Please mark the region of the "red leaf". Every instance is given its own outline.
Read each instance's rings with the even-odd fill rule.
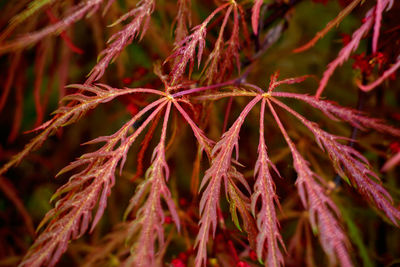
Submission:
[[[65,31],[61,31],[60,35],[65,42],[66,44],[71,50],[72,51],[78,54],[82,54],[85,52],[74,44],[69,37]],[[51,9],[46,9],[46,13],[50,20],[53,24],[59,22],[59,20],[51,11]]]
[[[263,0],[254,0],[254,4],[252,8],[252,15],[251,19],[252,23],[252,28],[255,35],[258,35],[258,27],[259,23],[260,9],[263,3]]]

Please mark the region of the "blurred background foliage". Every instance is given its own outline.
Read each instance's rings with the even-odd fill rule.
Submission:
[[[73,52],[59,36],[47,37],[28,49],[0,56],[0,81],[3,99],[6,88],[10,90],[1,109],[0,124],[0,161],[4,163],[33,137],[34,133],[24,133],[50,118],[51,114],[57,107],[60,98],[69,91],[62,88],[67,84],[81,83],[94,65],[98,54],[105,46],[105,41],[122,26],[106,27],[135,5],[137,1],[117,0],[104,18],[98,12],[70,27],[66,32],[74,44],[82,53]],[[53,178],[61,168],[85,152],[94,151],[94,147],[79,145],[99,136],[112,134],[135,112],[149,100],[138,98],[119,99],[90,111],[84,118],[49,138],[40,149],[1,177],[0,204],[0,266],[16,266],[34,239],[34,229],[52,206],[48,201],[57,188],[66,182],[67,176]],[[247,80],[266,89],[271,74],[279,69],[282,78],[310,74],[314,77],[298,85],[284,86],[280,90],[314,94],[320,78],[328,63],[336,57],[347,35],[359,27],[363,15],[371,4],[368,0],[356,9],[312,48],[302,53],[291,53],[294,49],[308,41],[332,19],[336,16],[348,1],[327,0],[323,1],[300,1],[290,12],[287,27],[279,40],[269,48],[254,66]],[[305,217],[294,184],[296,177],[287,148],[272,119],[267,117],[266,140],[272,160],[281,172],[283,179],[275,178],[277,193],[283,206],[279,216],[282,234],[288,249],[286,266],[321,266],[326,259]],[[363,200],[350,188],[343,184],[331,193],[341,210],[346,231],[352,243],[356,266],[400,266],[400,231]],[[164,61],[173,50],[173,22],[176,11],[176,1],[157,1],[150,28],[142,40],[129,45],[108,69],[101,82],[117,87],[145,87],[162,89],[161,82],[153,72],[153,63]],[[179,134],[167,152],[172,178],[170,188],[182,211],[193,210],[183,215],[194,230],[179,236],[172,229],[168,238],[174,245],[169,247],[164,259],[167,265],[183,251],[190,251],[188,239],[195,238],[197,222],[196,190],[192,189],[191,178],[197,149],[190,132],[182,126],[181,121],[175,120]],[[141,138],[129,153],[128,161],[111,194],[105,214],[93,233],[73,242],[57,266],[78,266],[102,244],[102,238],[120,221],[138,182],[142,177],[134,179],[137,166],[136,155],[141,143]],[[367,95],[363,110],[375,117],[385,118],[391,124],[399,127],[400,79],[395,78]],[[359,69],[354,68],[354,59],[350,59],[332,77],[325,92],[328,99],[336,101],[344,106],[355,107],[360,96],[354,80],[361,75]],[[292,117],[282,114],[291,136],[295,136],[300,152],[310,160],[316,173],[331,182],[336,175],[326,159],[315,145],[310,134]],[[378,171],[389,157],[400,150],[400,142],[370,131],[358,134],[356,146],[372,163]],[[250,181],[253,175],[252,167],[255,161],[258,136],[258,116],[252,110],[242,130],[240,162],[245,166],[241,169]],[[332,133],[350,137],[352,128],[342,123],[332,123],[309,107],[294,101],[291,105]],[[226,100],[219,100],[211,111],[206,132],[215,141],[221,134]],[[12,17],[21,12],[29,0],[0,1],[0,30],[4,31]],[[397,167],[379,176],[398,204],[400,197],[400,169]],[[44,11],[39,11],[15,29],[14,35],[42,28],[50,22]],[[192,1],[192,26],[197,25],[215,8],[219,1]],[[384,29],[398,26],[400,6],[397,2],[384,19]],[[233,122],[247,101],[243,98],[236,98],[229,123]],[[51,9],[58,18],[68,6],[78,1],[66,0]],[[382,43],[388,40],[388,46],[400,46],[389,38],[400,35],[398,31],[381,34]],[[220,254],[213,256],[219,259],[215,266],[221,266],[222,259],[229,256],[229,251],[221,249]],[[111,253],[105,258],[106,266],[119,265]],[[233,235],[244,235],[237,231],[229,218],[225,222]],[[145,154],[144,166],[149,166],[151,153],[151,148]],[[363,41],[356,54],[367,51],[367,43]],[[209,30],[210,39],[217,37],[217,31]],[[229,213],[228,203],[223,203],[223,212]],[[257,261],[250,258],[249,262],[257,267]],[[201,173],[208,163],[202,162]],[[242,59],[250,52],[243,50]],[[194,79],[199,75],[195,68]],[[42,109],[38,115],[38,104]]]

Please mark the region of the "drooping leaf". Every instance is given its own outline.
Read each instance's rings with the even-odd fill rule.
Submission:
[[[349,57],[351,53],[355,51],[358,47],[362,38],[367,34],[370,29],[371,29],[375,18],[375,24],[373,42],[373,46],[377,40],[379,32],[380,24],[380,17],[373,16],[375,11],[381,14],[384,9],[391,6],[391,0],[379,0],[376,7],[368,10],[363,20],[363,24],[355,31],[353,33],[352,38],[340,51],[336,59],[333,60],[327,67],[320,82],[319,86],[316,93],[316,97],[319,98],[321,95],[327,84],[329,79],[332,75],[336,68],[344,63]]]
[[[370,91],[378,86],[389,77],[395,73],[400,67],[400,56],[399,54],[397,61],[388,69],[383,73],[380,77],[370,84],[366,85],[361,84],[359,81],[357,82],[358,86],[362,91],[366,92]]]
[[[66,126],[79,120],[86,112],[100,104],[108,102],[119,96],[132,93],[151,93],[160,95],[164,94],[157,90],[141,88],[129,89],[117,89],[106,85],[100,84],[96,86],[74,85],[68,87],[78,89],[83,91],[83,93],[78,93],[65,96],[61,101],[71,101],[71,105],[60,106],[53,114],[55,114],[53,118],[39,126],[34,131],[39,130],[43,131],[35,137],[26,145],[22,151],[12,157],[12,159],[1,167],[0,171],[0,175],[6,172],[11,167],[16,165],[31,152],[39,148],[46,140],[50,136],[56,133],[58,129]],[[85,95],[84,93],[93,94],[91,95]]]
[[[222,78],[222,73],[219,72],[219,65],[221,60],[223,47],[223,39],[224,31],[226,27],[230,13],[232,12],[232,6],[230,6],[227,10],[222,24],[219,33],[218,38],[216,42],[213,50],[209,56],[205,64],[206,68],[207,67],[205,75],[205,79],[207,79],[209,85],[210,84],[211,84],[215,81],[217,77]]]
[[[279,224],[275,210],[275,202],[278,206],[279,204],[278,198],[275,192],[275,186],[270,171],[270,167],[276,170],[276,168],[270,160],[267,153],[267,148],[265,143],[264,130],[265,99],[263,99],[260,114],[260,133],[258,151],[258,158],[254,169],[254,173],[257,178],[254,188],[254,192],[251,199],[252,205],[252,211],[254,215],[257,215],[257,225],[259,232],[257,239],[257,247],[256,251],[259,260],[263,259],[270,266],[274,266],[278,267],[284,264],[283,256],[279,247],[278,242],[285,248],[283,240],[279,232]],[[261,207],[260,211],[256,212],[257,201],[260,199],[261,203]],[[266,247],[267,255],[265,259],[263,257],[263,252]]]
[[[234,181],[234,177],[243,176],[239,173],[232,166],[228,177],[229,184],[228,187],[228,198],[230,205],[230,212],[232,216],[232,219],[238,229],[247,233],[247,237],[249,241],[249,244],[252,249],[256,249],[256,245],[258,233],[256,223],[253,217],[250,212],[250,201],[240,190],[236,185]],[[241,226],[239,221],[239,217],[236,211],[238,211],[243,221],[243,225]]]
[[[371,169],[371,167],[367,159],[352,147],[350,146],[339,143],[338,140],[347,138],[345,138],[333,135],[320,129],[317,124],[309,121],[301,115],[278,100],[272,99],[274,102],[295,116],[314,134],[316,141],[322,150],[324,150],[329,156],[333,164],[335,171],[342,177],[348,177],[352,185],[358,190],[360,194],[364,196],[374,204],[378,209],[382,210],[389,219],[397,226],[400,219],[400,211],[398,208],[394,207],[392,197],[380,183],[380,178]]]
[[[191,24],[191,1],[189,0],[179,0],[178,3],[178,11],[175,19],[176,23],[175,36],[175,44],[177,44],[181,42],[185,37],[188,33],[188,28]]]
[[[277,97],[285,97],[297,99],[305,102],[313,107],[318,109],[324,113],[327,117],[333,120],[340,120],[344,121],[361,130],[370,129],[376,130],[376,131],[390,134],[394,136],[400,136],[400,129],[395,128],[385,123],[385,121],[381,119],[374,118],[368,117],[366,113],[351,108],[339,106],[337,103],[330,101],[318,99],[314,97],[302,94],[291,93],[285,92],[274,92],[270,95]]]
[[[207,26],[216,14],[231,4],[227,3],[222,5],[213,11],[201,24],[196,26],[192,29],[192,33],[186,37],[179,43],[177,45],[173,54],[172,54],[164,61],[166,62],[174,58],[177,59],[174,64],[172,68],[171,75],[171,85],[176,85],[176,81],[180,80],[189,62],[189,78],[192,71],[194,64],[195,52],[197,47],[197,55],[198,67],[200,64],[201,60],[204,48],[205,48],[205,36],[207,32]]]
[[[316,34],[314,38],[304,45],[300,47],[293,50],[294,53],[302,52],[310,48],[316,44],[318,40],[322,38],[334,27],[339,25],[344,18],[348,16],[351,12],[362,0],[353,0],[349,5],[338,14],[336,18],[328,22],[328,23],[325,28]]]
[[[8,52],[17,50],[28,46],[37,42],[47,36],[54,34],[58,34],[62,32],[70,26],[76,22],[81,19],[86,15],[97,11],[104,0],[91,0],[81,2],[74,7],[70,9],[72,12],[64,18],[58,22],[48,26],[36,32],[26,34],[16,39],[9,42],[3,43],[0,46],[0,55]]]
[[[91,223],[91,232],[102,216],[107,204],[107,199],[115,182],[115,171],[118,164],[123,167],[129,148],[137,137],[163,107],[166,104],[163,98],[149,105],[140,112],[128,122],[117,132],[113,135],[101,138],[97,138],[94,142],[106,142],[105,145],[95,152],[85,154],[79,159],[72,163],[59,173],[61,174],[81,166],[86,166],[83,170],[71,176],[70,181],[58,189],[53,198],[60,198],[53,209],[48,212],[38,228],[48,225],[36,239],[34,243],[24,258],[20,266],[40,266],[44,264],[50,266],[54,266],[67,248],[70,240],[76,239],[82,236],[88,229]],[[128,131],[133,124],[148,111],[155,107],[157,107],[152,113],[133,134],[127,137]],[[97,209],[94,217],[92,220],[92,213],[97,205]]]
[[[260,13],[260,9],[262,5],[263,1],[264,0],[254,0],[254,4],[252,8],[252,28],[255,35],[259,34],[258,33],[259,19]]]
[[[165,142],[168,119],[172,103],[169,102],[165,113],[163,126],[160,141],[156,147],[153,154],[153,161],[146,173],[146,179],[140,184],[136,193],[131,200],[128,210],[128,212],[134,207],[139,207],[136,215],[136,219],[130,222],[128,232],[128,238],[132,239],[133,236],[138,235],[131,249],[131,255],[124,261],[123,266],[154,266],[156,252],[155,249],[155,240],[158,239],[158,246],[162,247],[164,243],[164,232],[163,225],[165,218],[161,202],[161,196],[165,201],[178,230],[180,229],[180,224],[175,205],[171,197],[171,193],[166,185],[169,177],[169,169],[165,157]],[[147,198],[143,204],[140,203],[147,195]]]
[[[340,217],[340,213],[334,202],[325,194],[324,189],[316,180],[322,181],[322,179],[312,172],[307,161],[300,154],[291,140],[272,105],[268,99],[268,105],[291,151],[293,160],[294,167],[298,175],[296,182],[296,184],[301,201],[304,207],[308,208],[310,222],[313,228],[318,231],[320,242],[325,252],[329,258],[330,264],[334,265],[338,259],[341,266],[352,266],[348,248],[349,242],[346,236],[341,228],[337,218]]]
[[[399,152],[396,154],[385,163],[382,168],[382,171],[385,172],[391,169],[400,163],[400,152]]]
[[[9,24],[5,30],[1,33],[0,37],[0,41],[2,41],[19,25],[29,18],[34,14],[44,7],[55,1],[53,0],[34,0],[36,1],[31,1],[25,9],[25,10],[21,12],[15,16],[11,19]]]
[[[110,62],[116,58],[122,51],[126,46],[130,44],[135,37],[142,31],[141,38],[147,30],[150,17],[154,9],[155,4],[153,0],[144,0],[140,1],[138,6],[130,11],[126,13],[113,24],[113,25],[126,20],[131,17],[134,18],[124,28],[113,35],[111,37],[108,41],[108,47],[101,52],[98,56],[98,61],[89,74],[85,84],[90,84],[100,79],[103,75]]]
[[[261,96],[257,96],[245,107],[235,122],[228,131],[224,133],[221,139],[214,147],[212,151],[212,160],[210,168],[206,172],[201,183],[200,188],[204,188],[200,202],[200,210],[201,218],[199,223],[200,227],[196,240],[196,245],[198,250],[195,262],[196,267],[204,266],[206,263],[207,255],[206,246],[208,239],[210,229],[215,236],[217,224],[217,208],[219,201],[221,183],[223,180],[226,188],[228,185],[228,171],[231,165],[232,154],[235,147],[238,154],[238,141],[240,129],[247,115],[253,107],[261,98]]]

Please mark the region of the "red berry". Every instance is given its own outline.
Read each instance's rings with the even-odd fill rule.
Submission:
[[[138,107],[134,104],[133,103],[129,103],[126,107],[126,108],[130,113],[133,116],[137,114],[139,110]]]
[[[249,253],[249,256],[251,260],[256,261],[257,261],[257,255],[255,251],[251,250]]]
[[[174,267],[186,267],[186,265],[182,260],[178,259],[174,259],[173,261],[172,259],[171,266]]]
[[[375,59],[379,66],[380,66],[387,61],[387,57],[384,53],[380,52],[377,52],[375,56]]]
[[[355,60],[353,61],[355,61],[352,66],[353,69],[358,69],[363,73],[367,75],[370,75],[372,71],[372,67],[367,56],[366,57],[365,53],[360,53],[362,54],[356,54],[351,57]]]
[[[182,252],[180,254],[179,252],[178,258],[184,262],[186,262],[188,257],[186,254],[187,253]]]
[[[249,267],[251,266],[247,263],[243,261],[239,261],[236,266],[239,267]]]
[[[179,205],[182,207],[186,206],[188,203],[186,199],[184,198],[180,198],[179,201]]]
[[[126,77],[122,79],[122,82],[126,85],[128,85],[132,83],[133,81],[132,77]]]
[[[400,113],[393,113],[392,116],[392,118],[400,121]]]
[[[344,46],[348,44],[351,40],[351,36],[348,34],[343,33],[339,34],[341,35],[341,40]]]
[[[400,143],[398,142],[392,142],[389,146],[390,150],[394,153],[396,153],[400,152]]]
[[[172,218],[170,216],[166,216],[165,219],[164,223],[165,222],[167,224],[171,224],[172,222]]]

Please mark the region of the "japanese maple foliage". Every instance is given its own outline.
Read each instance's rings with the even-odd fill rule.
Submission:
[[[0,46],[1,64],[6,66],[0,101],[1,116],[15,115],[9,131],[4,134],[1,145],[0,189],[24,219],[25,239],[13,235],[10,222],[0,240],[11,240],[0,254],[1,262],[22,266],[187,266],[318,266],[324,264],[346,266],[385,264],[398,261],[398,243],[389,241],[399,236],[400,211],[398,182],[394,179],[400,151],[389,152],[388,146],[400,137],[400,129],[381,118],[399,109],[387,98],[399,96],[396,73],[400,65],[400,22],[392,19],[400,8],[400,3],[392,0],[360,1],[340,1],[341,7],[334,1],[244,1],[232,0],[198,1],[183,0],[173,1],[142,0],[138,1],[88,0],[79,1],[21,0],[4,4],[4,15],[9,22],[1,21]],[[316,6],[336,14],[327,25],[314,21],[321,29],[305,46],[299,38],[291,40],[299,16]],[[34,200],[34,190],[49,183],[34,177],[42,174],[28,174],[31,168],[48,168],[45,179],[52,174],[64,180],[49,199],[53,206],[41,211],[44,216],[39,223],[29,202]],[[302,57],[302,53],[313,53],[314,49],[327,52],[332,60],[321,73],[305,73],[299,68],[281,70],[283,79],[276,68],[280,60],[295,66],[301,63],[290,57]],[[319,41],[335,34],[347,37],[337,55],[329,55],[330,47],[319,46]],[[334,84],[334,72],[350,58],[354,59],[353,71],[344,76],[347,89]],[[340,33],[340,25],[349,17],[356,18],[351,36]],[[30,127],[31,141],[20,136],[21,128]],[[24,100],[35,114],[33,122],[23,109]],[[374,236],[370,232],[377,223],[383,230]],[[13,112],[10,96],[15,96],[17,103]],[[376,105],[373,109],[371,92],[376,92]],[[77,140],[83,147],[70,145],[71,139]],[[278,53],[277,64],[268,60]],[[32,223],[38,223],[37,232],[33,234]],[[318,86],[312,82],[322,73]],[[51,113],[49,109],[56,101],[58,106]],[[394,233],[392,237],[384,234],[389,229]],[[379,251],[382,242],[388,251]],[[25,182],[32,186],[21,189]],[[66,167],[57,170],[59,163]],[[286,38],[292,46],[288,50]],[[389,97],[381,97],[388,90]]]

